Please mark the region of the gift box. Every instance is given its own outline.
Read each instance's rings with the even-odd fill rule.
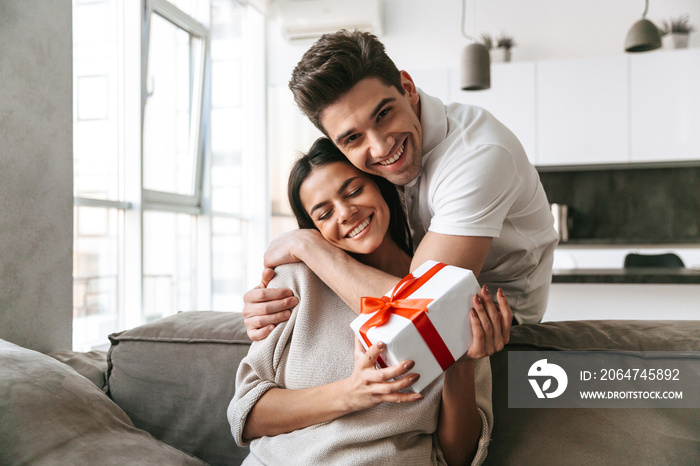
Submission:
[[[466,353],[472,341],[472,331],[469,317],[474,294],[479,292],[480,287],[472,271],[430,260],[424,263],[411,274],[403,278],[395,288],[381,298],[362,298],[362,313],[351,323],[351,327],[366,349],[376,342],[381,341],[387,345],[378,364],[382,366],[392,366],[404,360],[414,360],[415,366],[410,372],[420,373],[420,378],[410,387],[416,392],[422,391],[456,360]]]

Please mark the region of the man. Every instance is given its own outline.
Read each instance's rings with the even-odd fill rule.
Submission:
[[[296,103],[315,125],[339,147],[353,165],[366,172],[381,176],[398,186],[404,197],[415,248],[410,270],[430,259],[469,269],[493,290],[502,287],[508,296],[516,322],[539,322],[546,309],[554,249],[558,241],[547,199],[535,168],[529,162],[519,141],[506,127],[481,108],[458,104],[445,105],[417,88],[408,73],[397,69],[376,37],[368,33],[340,31],[323,37],[310,48],[294,70],[290,84]],[[357,313],[361,296],[381,296],[400,279],[361,264],[328,243],[314,230],[296,230],[274,240],[265,255],[265,269],[261,285],[245,294],[244,314],[251,339],[264,339],[276,324],[287,319],[297,301],[288,290],[267,289],[266,285],[274,274],[271,268],[286,262],[303,261]],[[507,335],[511,322],[493,331]]]

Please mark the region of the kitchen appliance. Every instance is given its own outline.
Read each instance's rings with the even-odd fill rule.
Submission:
[[[569,206],[565,204],[551,203],[550,207],[554,220],[554,227],[558,234],[560,242],[566,242],[569,238],[569,231],[571,226],[571,218],[569,214]]]

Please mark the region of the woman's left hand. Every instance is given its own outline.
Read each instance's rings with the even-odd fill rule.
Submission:
[[[478,293],[474,295],[470,316],[473,338],[472,343],[466,355],[470,359],[480,359],[502,350],[509,340],[513,315],[503,290],[499,288],[497,295],[498,305],[494,301],[485,284]]]
[[[318,231],[313,229],[299,229],[284,233],[273,239],[264,255],[264,266],[267,268],[273,268],[279,265],[303,261],[300,256],[300,249],[304,243],[312,243],[316,241],[325,241]]]

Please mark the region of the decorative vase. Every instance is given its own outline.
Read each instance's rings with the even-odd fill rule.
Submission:
[[[512,50],[507,48],[503,50],[503,61],[506,62],[510,62],[512,57]]]
[[[500,47],[491,50],[491,60],[493,63],[510,62],[512,58],[512,49],[508,49]]]
[[[684,48],[688,48],[689,38],[690,33],[669,33],[664,35],[662,39],[664,44],[664,48],[677,49]]]

